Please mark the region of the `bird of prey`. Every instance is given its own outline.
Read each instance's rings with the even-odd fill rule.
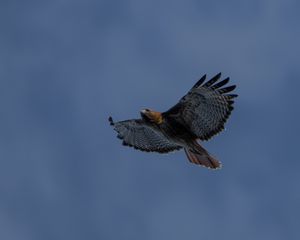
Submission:
[[[123,140],[123,145],[129,146],[142,151],[164,153],[182,149],[183,148],[189,161],[198,165],[213,169],[217,169],[221,167],[221,163],[214,157],[209,154],[198,142],[206,140],[219,133],[224,129],[224,125],[232,111],[234,100],[238,95],[229,93],[235,89],[235,85],[224,87],[229,81],[228,77],[220,82],[221,72],[205,83],[206,75],[204,75],[176,105],[164,112],[159,112],[148,109],[144,109],[140,111],[141,118],[115,122],[109,117],[110,124],[114,126],[114,130],[118,133],[117,137]]]

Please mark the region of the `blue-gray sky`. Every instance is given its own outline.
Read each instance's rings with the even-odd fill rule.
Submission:
[[[300,87],[300,55],[299,0],[224,1],[143,1],[139,0],[85,1],[72,0],[30,1],[1,1],[0,6],[0,112],[0,238],[9,240],[70,239],[174,239],[226,239],[230,240],[299,239],[300,196],[299,181],[299,126],[300,116],[298,94]],[[224,163],[222,171],[212,171],[189,164],[182,152],[165,155],[143,153],[122,146],[106,120],[110,114],[117,120],[138,117],[140,108],[148,107],[163,111],[171,106],[206,72],[210,77],[220,71],[236,85],[239,96],[233,113],[223,133],[203,145]]]

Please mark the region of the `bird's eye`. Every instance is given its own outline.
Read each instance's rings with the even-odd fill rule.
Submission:
[[[151,111],[149,109],[145,109],[146,113],[147,112]]]

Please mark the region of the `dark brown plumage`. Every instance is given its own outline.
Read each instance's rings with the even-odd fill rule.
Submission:
[[[206,75],[204,75],[178,103],[167,111],[162,113],[147,109],[141,110],[141,118],[117,122],[113,122],[111,116],[109,119],[110,123],[118,133],[118,137],[123,140],[123,145],[127,145],[143,151],[165,153],[183,148],[190,162],[210,168],[216,169],[221,167],[220,162],[210,155],[196,140],[207,140],[224,129],[224,125],[233,109],[234,100],[238,95],[228,93],[235,89],[235,85],[222,88],[229,82],[229,78],[219,81],[221,74],[220,73],[205,83]]]

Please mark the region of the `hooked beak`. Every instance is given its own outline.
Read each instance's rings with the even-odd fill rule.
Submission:
[[[140,112],[140,113],[143,119],[144,118],[145,119],[149,119],[149,114],[148,116],[149,112],[148,112],[144,109],[143,108]]]

